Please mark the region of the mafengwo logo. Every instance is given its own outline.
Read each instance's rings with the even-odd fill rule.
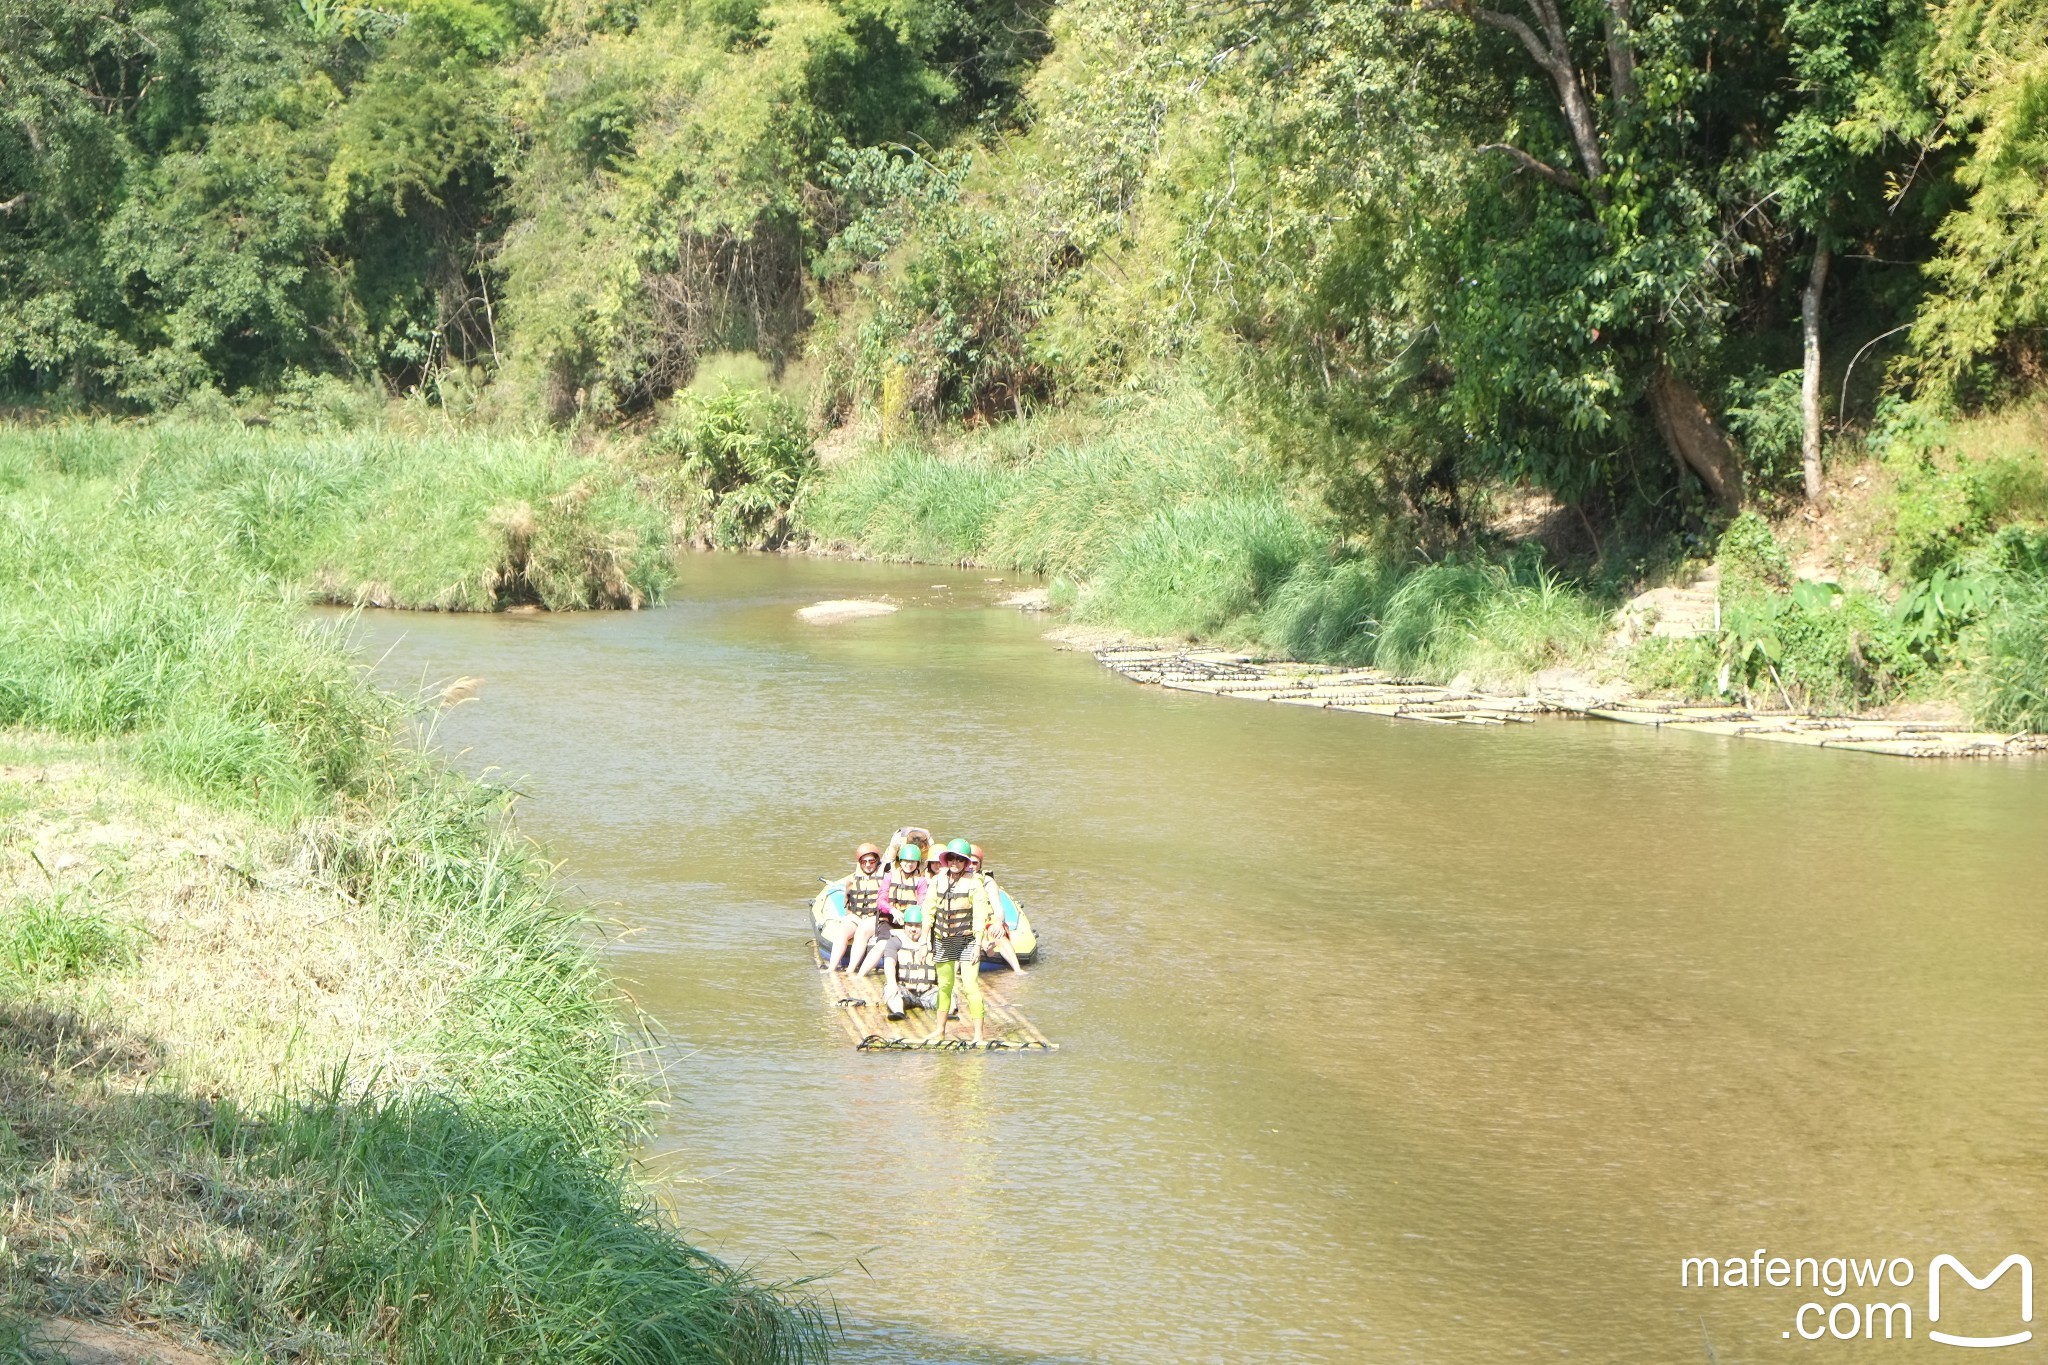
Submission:
[[[2011,1253],[1981,1276],[1953,1254],[1936,1254],[1927,1263],[1923,1277],[1909,1257],[1774,1257],[1761,1247],[1748,1258],[1685,1257],[1681,1263],[1681,1289],[1807,1289],[1818,1295],[1792,1309],[1792,1324],[1780,1336],[1806,1340],[1865,1341],[1915,1338],[1914,1293],[1915,1280],[1925,1279],[1925,1339],[1947,1346],[1986,1349],[2020,1345],[2033,1340],[2033,1269],[2029,1257]]]

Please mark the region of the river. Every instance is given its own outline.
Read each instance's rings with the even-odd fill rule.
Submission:
[[[523,822],[608,923],[608,960],[656,1031],[674,1086],[645,1157],[693,1240],[770,1278],[811,1277],[845,1322],[839,1359],[857,1362],[1417,1362],[1843,1359],[1883,1343],[1800,1340],[1810,1288],[1680,1288],[1682,1257],[1902,1257],[1913,1263],[1914,1352],[1954,1353],[1925,1341],[1925,1265],[1945,1251],[1983,1271],[2011,1250],[2047,1258],[2048,764],[1916,763],[1563,719],[1497,730],[1397,722],[1141,689],[1039,638],[1045,621],[991,605],[1006,590],[976,573],[773,557],[688,557],[671,606],[639,614],[521,617],[366,614],[356,629],[388,683],[483,679],[437,732],[464,767],[517,779]],[[855,1054],[829,1017],[806,946],[802,903],[855,845],[909,821],[975,839],[1043,929],[1043,961],[1011,989],[1060,1052],[992,1055]],[[876,594],[903,603],[896,615],[811,627],[794,611],[818,599]]]

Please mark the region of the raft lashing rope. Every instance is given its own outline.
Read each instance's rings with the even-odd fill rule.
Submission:
[[[899,1018],[891,1018],[883,997],[883,981],[879,973],[863,977],[839,970],[823,971],[824,961],[813,940],[814,958],[827,1002],[852,1046],[858,1051],[1047,1052],[1059,1049],[1015,1006],[1002,999],[996,984],[1010,980],[1004,973],[983,974],[980,979],[985,1002],[985,1039],[979,1046],[972,1040],[972,1021],[961,1017],[965,1008],[957,1007],[945,1038],[927,1042],[937,1024],[932,1011],[914,1007]]]
[[[899,1050],[904,1051],[1043,1051],[1056,1050],[1057,1045],[1048,1042],[1022,1041],[993,1038],[976,1044],[971,1037],[951,1036],[941,1040],[930,1041],[901,1037],[887,1037],[871,1034],[856,1043],[857,1051]]]

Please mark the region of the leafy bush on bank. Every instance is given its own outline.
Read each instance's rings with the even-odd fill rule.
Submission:
[[[681,516],[705,541],[720,548],[766,549],[782,545],[791,533],[791,511],[817,461],[801,415],[787,399],[767,389],[728,383],[711,394],[685,393],[652,438],[651,447],[680,486]]]
[[[1844,711],[1946,694],[1963,700],[1982,725],[2016,730],[2048,724],[2042,699],[2048,668],[2038,621],[2048,586],[2048,459],[2040,412],[2014,412],[1961,425],[1896,408],[1878,439],[1885,485],[1878,501],[1878,523],[1889,537],[1885,557],[1899,579],[1884,589],[1796,579],[1784,548],[1762,517],[1747,512],[1728,524],[1718,546],[1722,628],[1713,639],[1644,642],[1633,663],[1639,686],[1760,703]]]

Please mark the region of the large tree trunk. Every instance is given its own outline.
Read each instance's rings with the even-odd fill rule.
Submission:
[[[1697,473],[1719,505],[1731,513],[1740,511],[1744,501],[1743,473],[1739,451],[1715,421],[1695,389],[1667,365],[1660,363],[1650,382],[1647,396],[1659,431],[1680,466]]]
[[[1822,474],[1821,347],[1820,314],[1831,257],[1830,247],[1822,240],[1817,242],[1807,284],[1802,294],[1803,356],[1802,388],[1804,492],[1809,502],[1819,502],[1823,492]]]

